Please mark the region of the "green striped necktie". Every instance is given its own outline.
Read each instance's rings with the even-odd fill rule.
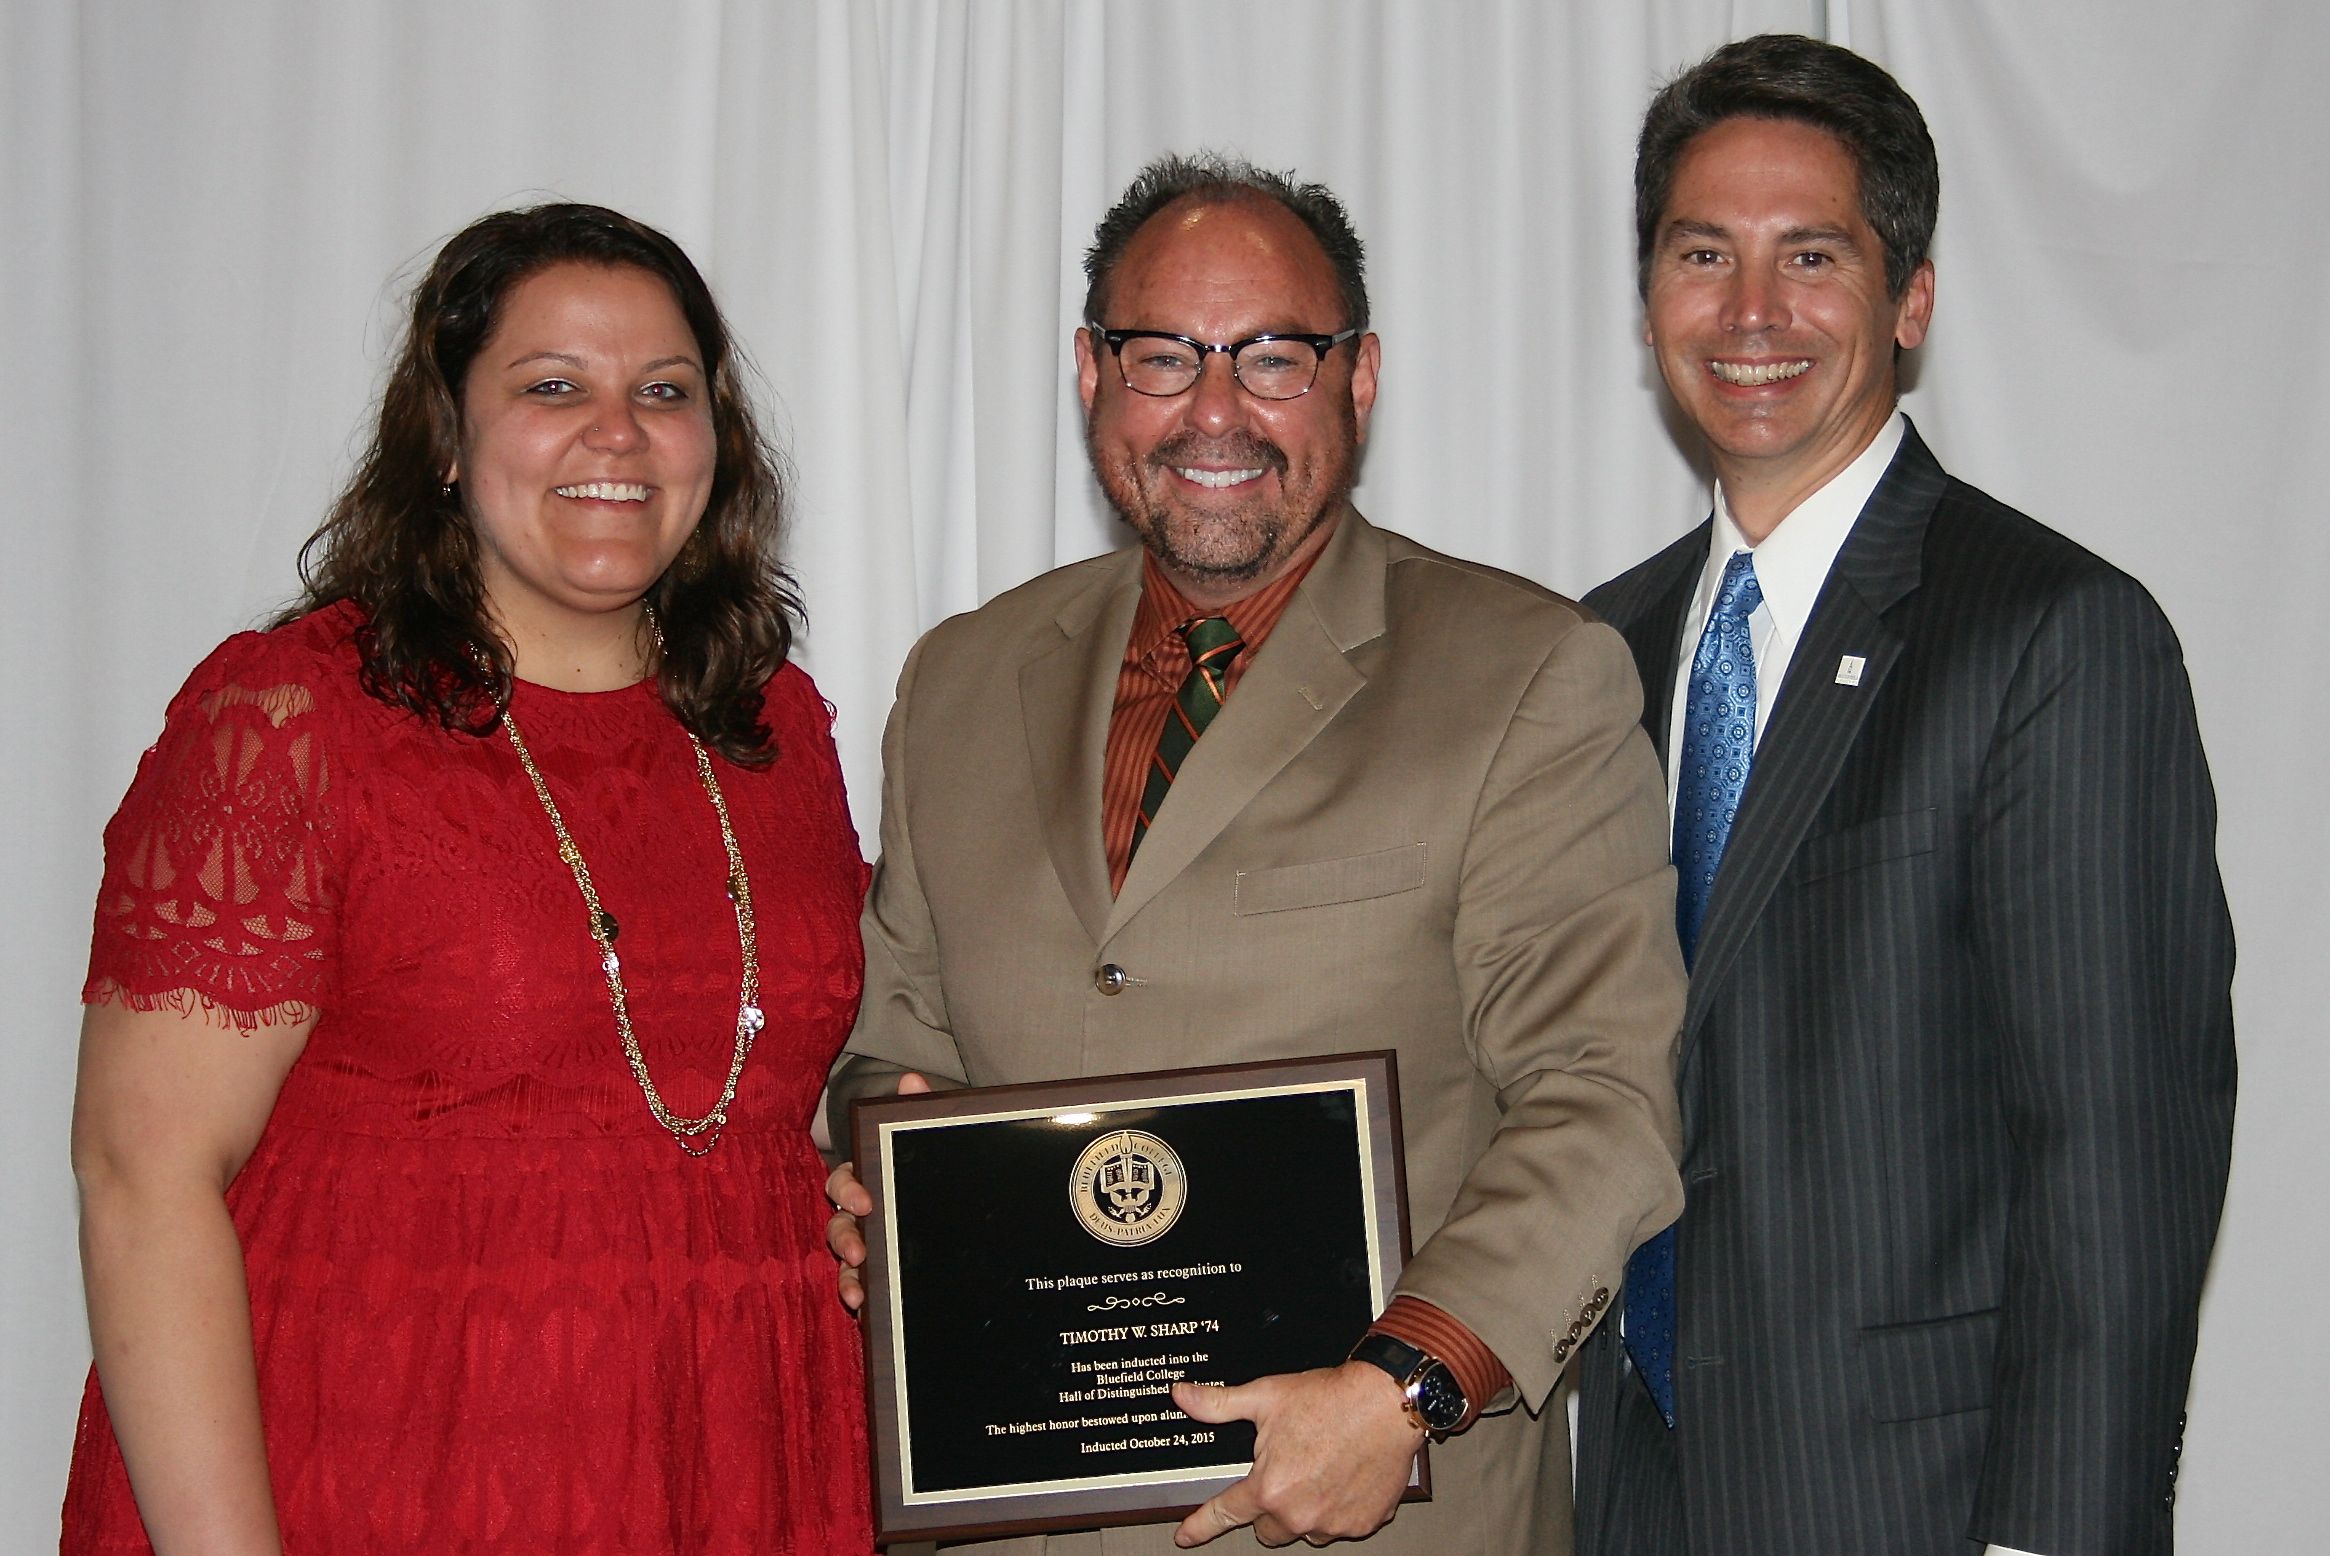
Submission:
[[[1145,782],[1128,857],[1132,858],[1163,804],[1181,764],[1225,701],[1229,667],[1244,646],[1234,626],[1224,616],[1194,618],[1177,629],[1187,644],[1192,663],[1166,719]]]

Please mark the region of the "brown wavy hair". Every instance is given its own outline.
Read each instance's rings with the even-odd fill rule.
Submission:
[[[803,609],[792,580],[775,559],[786,489],[783,462],[756,422],[741,376],[745,368],[707,285],[683,251],[663,233],[605,207],[560,202],[495,213],[470,224],[446,243],[412,293],[409,323],[381,396],[375,430],[349,481],[299,555],[303,593],[276,624],[344,599],[360,606],[368,618],[358,632],[362,685],[370,695],[460,732],[490,734],[511,694],[513,662],[487,611],[476,535],[457,491],[444,484],[459,460],[463,386],[471,363],[496,326],[501,306],[517,283],[550,266],[573,262],[644,270],[668,285],[694,337],[708,377],[717,456],[707,510],[672,564],[646,593],[663,635],[657,682],[665,704],[704,743],[739,764],[765,765],[777,755],[762,713],[762,687],[786,662]]]

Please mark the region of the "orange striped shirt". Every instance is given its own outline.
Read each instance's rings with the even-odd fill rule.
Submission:
[[[1120,891],[1129,868],[1135,824],[1150,765],[1174,699],[1192,664],[1180,628],[1190,620],[1212,614],[1226,616],[1244,644],[1227,672],[1225,696],[1234,690],[1286,608],[1316,555],[1277,580],[1214,613],[1192,606],[1164,574],[1152,555],[1143,553],[1141,595],[1120,668],[1104,760],[1102,838],[1109,865],[1112,892]]]
[[[1129,868],[1135,824],[1150,764],[1175,696],[1192,663],[1179,627],[1208,613],[1190,604],[1164,574],[1152,555],[1143,553],[1141,595],[1120,668],[1103,764],[1103,841],[1109,865],[1112,892],[1120,891]],[[1427,1302],[1396,1296],[1373,1326],[1446,1361],[1467,1393],[1475,1413],[1511,1381],[1505,1366],[1463,1323]],[[1235,687],[1284,613],[1317,553],[1298,568],[1217,613],[1228,618],[1244,644],[1226,675],[1225,698]]]
[[[1477,1418],[1482,1408],[1512,1381],[1509,1372],[1493,1352],[1460,1320],[1422,1299],[1396,1294],[1370,1330],[1383,1332],[1445,1362],[1464,1391],[1470,1408],[1466,1419],[1455,1429],[1461,1431]]]

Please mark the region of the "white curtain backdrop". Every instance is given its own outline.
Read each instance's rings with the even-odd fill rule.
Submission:
[[[1135,168],[1162,148],[1225,147],[1326,181],[1346,198],[1368,243],[1386,369],[1359,501],[1375,520],[1578,593],[1695,523],[1707,497],[1662,407],[1632,288],[1631,137],[1653,85],[1724,38],[1772,28],[1828,35],[1883,61],[1924,104],[1944,159],[1938,317],[1906,403],[1947,466],[2131,569],[2182,630],[2225,815],[2219,847],[2239,932],[2243,1096],[2231,1201],[2208,1296],[2179,1508],[2188,1551],[2315,1550],[2329,1511],[2330,1349],[2308,1317],[2330,1267],[2314,1180],[2330,1066],[2315,1017],[2330,839],[2319,795],[2330,694],[2313,662],[2330,563],[2316,462],[2330,442],[2330,345],[2317,270],[2330,238],[2318,62],[2330,55],[2330,8],[2281,0],[1109,0],[205,0],[0,0],[0,537],[8,570],[0,923],[0,1549],[51,1543],[85,1362],[67,1152],[76,1007],[103,826],[177,682],[211,645],[291,594],[294,554],[345,473],[410,280],[442,238],[484,210],[553,195],[609,203],[669,229],[702,264],[759,364],[798,475],[790,553],[813,610],[806,659],[833,704],[863,836],[873,837],[877,738],[896,668],[919,630],[1045,568],[1120,542],[1085,473],[1069,349],[1089,229]]]

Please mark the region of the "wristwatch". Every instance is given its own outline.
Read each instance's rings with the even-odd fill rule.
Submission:
[[[1373,1364],[1388,1373],[1401,1389],[1404,1408],[1411,1422],[1437,1438],[1444,1436],[1464,1421],[1471,1406],[1462,1386],[1446,1364],[1420,1349],[1383,1332],[1369,1332],[1352,1351],[1348,1359]]]

